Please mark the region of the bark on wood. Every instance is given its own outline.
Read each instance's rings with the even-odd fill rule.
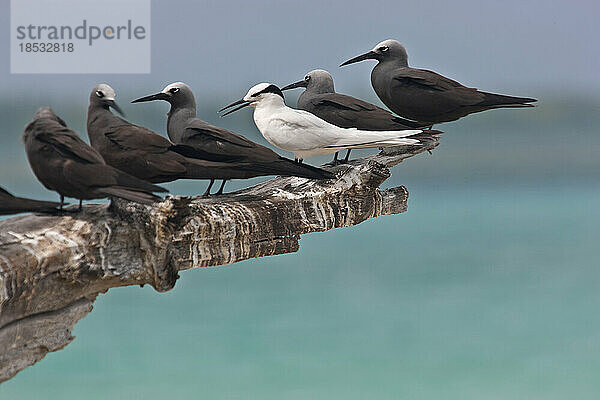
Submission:
[[[110,205],[87,205],[82,213],[66,213],[62,215],[23,215],[0,222],[0,382],[7,380],[26,367],[40,360],[49,352],[59,350],[72,341],[71,331],[76,322],[90,312],[96,296],[112,287],[150,284],[159,292],[173,289],[179,271],[191,268],[224,265],[250,258],[298,251],[300,235],[354,225],[377,216],[405,212],[407,205],[408,191],[402,186],[385,190],[377,189],[390,175],[389,168],[407,158],[437,146],[438,138],[430,137],[420,146],[406,146],[387,149],[377,155],[330,168],[338,174],[338,179],[320,182],[297,178],[275,178],[245,190],[219,197],[170,197],[152,207],[116,200]]]

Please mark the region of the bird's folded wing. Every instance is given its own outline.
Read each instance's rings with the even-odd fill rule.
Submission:
[[[59,153],[68,158],[77,160],[81,162],[95,164],[104,164],[104,160],[98,152],[82,140],[79,137],[75,132],[62,126],[58,132],[55,128],[54,131],[44,130],[36,136],[37,139],[55,148]]]
[[[400,68],[395,71],[393,79],[405,85],[416,85],[425,86],[431,89],[442,91],[460,88],[475,90],[474,88],[467,88],[458,82],[431,71],[422,69],[406,68]]]
[[[152,157],[145,160],[147,164],[146,168],[148,171],[156,173],[158,175],[164,175],[181,174],[185,173],[187,169],[184,164],[178,161],[179,160],[174,160],[169,157]]]
[[[63,167],[64,178],[72,185],[90,190],[116,186],[128,189],[150,192],[166,192],[167,190],[143,180],[135,177],[113,167],[105,164],[89,164],[73,162],[66,162]]]
[[[175,145],[167,139],[159,134],[146,128],[131,124],[125,121],[123,125],[116,125],[109,128],[109,131],[105,134],[107,138],[124,150],[142,157],[148,171],[158,175],[163,175],[182,174],[186,172],[187,158],[203,158],[192,147],[181,145]]]
[[[389,111],[368,102],[346,95],[335,93],[331,93],[311,99],[309,103],[318,115],[317,110],[327,114],[334,114],[341,119],[347,121],[348,125],[343,127],[356,127],[358,122],[366,127],[360,129],[373,130],[388,130],[417,128],[423,126],[420,124],[395,115]],[[360,117],[360,121],[356,120]]]
[[[68,162],[63,165],[63,170],[64,176],[68,181],[72,185],[83,188],[92,188],[110,186],[116,184],[116,179],[115,170],[111,167],[106,165],[72,162]]]
[[[179,144],[171,146],[170,150],[186,158],[187,161],[191,161],[197,164],[198,162],[205,163],[216,163],[235,162],[240,160],[241,156],[237,152],[229,153],[228,150],[239,150],[241,147],[229,144],[235,149],[228,149],[223,146],[219,146],[222,142],[211,140],[207,142],[192,141],[185,144]]]
[[[108,128],[105,136],[114,143],[125,149],[138,149],[149,152],[165,152],[172,144],[168,139],[146,128],[127,123],[127,124],[112,126]]]
[[[286,138],[290,145],[298,149],[302,149],[323,148],[335,142],[343,131],[342,129],[330,124],[314,115],[308,112],[301,110],[293,110],[289,109],[285,114],[275,115],[270,119],[270,124],[275,131],[278,131],[281,138]]]
[[[370,103],[354,98],[353,97],[335,93],[323,95],[322,97],[316,97],[313,101],[317,106],[326,107],[330,107],[342,111],[348,110],[357,112],[362,111],[373,111],[381,108]]]
[[[127,156],[133,158],[136,162],[143,161],[146,172],[151,174],[160,175],[184,174],[186,170],[184,157],[173,150],[174,145],[166,138],[146,128],[127,123],[122,125],[114,126],[110,127],[108,132],[105,134],[107,138],[120,147]]]
[[[277,118],[284,122],[288,125],[293,126],[303,129],[311,128],[324,129],[329,129],[332,125],[322,119],[311,113],[307,111],[296,109],[292,109],[288,108],[288,109],[281,113],[277,115]]]
[[[406,68],[399,68],[394,75],[392,89],[393,96],[410,95],[410,90],[415,90],[424,89],[437,92],[437,101],[444,103],[446,99],[450,105],[459,106],[476,104],[482,101],[484,97],[477,89],[464,86],[458,82],[431,71],[422,69]]]
[[[225,129],[214,126],[198,119],[192,121],[186,126],[185,139],[191,139],[196,135],[208,136],[211,137],[215,140],[223,141],[240,146],[251,148],[257,146],[257,144],[240,135],[236,134]]]

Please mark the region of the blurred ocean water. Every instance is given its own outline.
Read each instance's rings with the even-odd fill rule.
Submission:
[[[75,327],[76,341],[0,386],[0,399],[79,399],[140,399],[186,398],[243,399],[387,399],[406,398],[429,399],[595,399],[600,391],[600,321],[596,316],[600,298],[600,273],[595,249],[600,235],[600,190],[594,185],[564,184],[533,187],[503,186],[412,187],[408,213],[368,221],[356,227],[304,236],[299,253],[245,261],[231,266],[184,271],[174,290],[163,294],[135,287],[112,289],[96,301],[94,311]]]

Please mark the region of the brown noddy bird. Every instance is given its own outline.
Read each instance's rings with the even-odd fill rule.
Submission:
[[[197,155],[208,161],[227,163],[232,166],[238,166],[248,173],[248,177],[272,175],[295,176],[313,179],[331,179],[336,176],[328,171],[307,165],[301,165],[289,159],[282,157],[270,149],[251,141],[244,137],[219,127],[210,124],[196,117],[196,102],[191,88],[182,82],[176,82],[165,87],[162,92],[136,99],[133,103],[157,100],[164,100],[170,103],[170,111],[168,112],[167,129],[168,136],[174,143],[188,146],[194,149]],[[236,178],[235,176],[227,177],[214,177],[209,186],[209,191],[215,179],[224,179],[217,194],[222,194],[226,180]]]
[[[32,122],[27,125],[23,134],[23,140],[30,165],[35,175],[46,188],[58,192],[62,203],[65,197],[72,197],[80,200],[80,210],[82,200],[112,197],[117,197],[144,204],[149,204],[162,199],[153,192],[166,192],[167,190],[137,178],[106,164],[101,155],[94,149],[86,143],[73,131],[68,128],[63,120],[58,117],[49,107],[42,107],[36,113]]]
[[[58,211],[57,207],[61,206],[62,204],[57,202],[43,201],[24,198],[14,196],[0,186],[0,215],[6,215],[30,212],[49,212],[49,213]]]
[[[107,163],[140,178],[156,183],[172,181],[178,179],[210,179],[211,183],[216,179],[244,179],[262,175],[294,175],[312,178],[320,176],[327,172],[313,167],[299,166],[290,160],[277,170],[262,168],[249,161],[224,158],[207,157],[206,152],[197,150],[195,145],[181,144],[177,145],[155,132],[143,127],[135,125],[113,114],[110,108],[120,111],[114,100],[116,92],[105,83],[96,86],[90,95],[90,105],[88,111],[88,134],[92,146],[102,154]],[[204,194],[209,196],[210,186]],[[286,171],[285,166],[289,167]]]
[[[453,121],[472,113],[498,108],[511,108],[534,107],[531,103],[538,100],[531,98],[515,97],[485,92],[465,86],[460,83],[429,70],[413,68],[409,67],[407,53],[404,47],[398,42],[394,40],[386,40],[376,45],[371,51],[344,62],[340,66],[346,65],[369,59],[374,59],[378,61],[371,74],[371,83],[377,95],[387,107],[395,113],[409,119],[432,125],[436,123]]]
[[[329,72],[321,69],[317,69],[307,73],[303,80],[288,85],[282,88],[281,91],[302,87],[306,89],[298,99],[297,108],[307,111],[330,123],[343,128],[354,128],[367,131],[391,131],[396,130],[419,129],[425,127],[426,125],[399,117],[384,109],[368,102],[343,94],[335,92],[333,79]],[[351,149],[348,149],[344,161],[348,161]],[[333,162],[337,162],[338,153],[336,151]]]

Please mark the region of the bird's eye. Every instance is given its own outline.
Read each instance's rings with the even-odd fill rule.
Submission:
[[[311,77],[308,75],[307,76],[306,75],[304,79],[306,82],[310,81]]]
[[[168,91],[173,94],[178,92],[179,90],[179,88],[175,87],[176,88],[172,88]]]
[[[382,46],[377,49],[381,52],[386,52],[390,49],[386,46]]]
[[[103,98],[104,97],[104,93],[102,91],[98,90],[97,89],[96,94],[99,98]]]

